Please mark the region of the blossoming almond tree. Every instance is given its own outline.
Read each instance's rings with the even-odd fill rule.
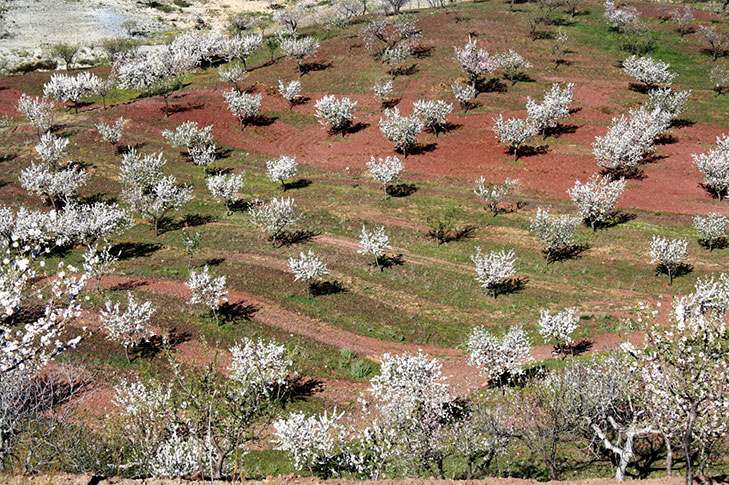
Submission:
[[[540,207],[530,225],[530,231],[541,241],[546,260],[548,264],[575,245],[576,240],[574,232],[577,226],[581,222],[579,218],[567,215],[554,216],[550,216],[549,211]]]
[[[381,258],[384,256],[384,251],[392,248],[389,244],[389,238],[385,232],[385,226],[380,226],[372,231],[367,231],[367,230],[363,223],[361,232],[359,245],[360,247],[356,252],[360,254],[372,254],[375,259],[375,263],[381,271],[382,267],[380,263]]]
[[[329,273],[328,269],[325,263],[309,249],[307,253],[300,252],[299,257],[289,257],[289,267],[294,275],[294,281],[303,281],[306,283],[307,297],[311,299],[311,290],[315,281],[319,279],[325,274]]]
[[[671,285],[678,269],[684,264],[688,256],[687,245],[687,241],[682,239],[671,239],[661,236],[653,235],[650,245],[651,264],[658,263],[660,270],[668,275],[669,279],[669,285]]]
[[[566,351],[566,346],[572,343],[572,334],[578,328],[579,318],[577,312],[577,308],[572,307],[553,314],[546,310],[542,310],[540,314],[540,319],[538,323],[540,335],[546,340],[555,340],[557,343],[557,353],[564,356]]]
[[[486,179],[482,176],[476,180],[476,187],[473,192],[488,205],[493,217],[497,217],[499,210],[499,204],[505,200],[510,194],[518,190],[520,180],[507,178],[503,184],[487,184]]]
[[[283,190],[286,191],[287,187],[286,181],[296,176],[298,172],[298,164],[296,161],[296,157],[284,156],[278,157],[280,158],[270,160],[266,162],[266,175],[271,181],[280,183]]]
[[[109,143],[112,149],[112,153],[116,153],[117,146],[123,136],[124,128],[128,120],[120,116],[113,125],[108,124],[104,122],[101,122],[95,125],[96,128],[99,135],[104,142]]]
[[[370,161],[366,164],[374,180],[382,184],[386,199],[389,197],[388,190],[388,185],[398,181],[404,169],[404,165],[397,156],[381,158],[376,158],[372,155]]]
[[[722,246],[726,243],[727,226],[729,225],[729,219],[726,217],[717,213],[711,213],[706,216],[695,216],[693,220],[694,228],[698,234],[699,242],[712,251],[714,248]]]
[[[497,381],[505,375],[511,378],[524,374],[524,366],[534,361],[531,355],[531,343],[524,329],[520,326],[511,326],[505,335],[499,337],[494,335],[481,326],[473,329],[468,338],[466,346],[469,357],[469,365],[477,368],[481,374],[491,382]]]
[[[243,185],[243,174],[219,174],[208,177],[206,181],[209,190],[213,196],[224,203],[228,214],[230,214],[233,206],[238,199],[239,192]]]
[[[228,301],[227,297],[228,291],[226,288],[226,276],[220,276],[216,277],[210,274],[207,264],[202,271],[190,271],[188,279],[185,284],[191,293],[188,303],[192,305],[197,304],[201,304],[208,307],[211,311],[215,320],[216,324],[219,324],[218,312],[220,307],[223,303]]]
[[[119,302],[106,301],[105,308],[101,310],[99,315],[102,327],[106,331],[107,339],[117,342],[123,346],[127,362],[130,362],[129,351],[143,341],[147,340],[155,335],[150,326],[151,315],[156,311],[149,301],[140,303],[128,292],[126,309],[122,309]]]
[[[289,197],[285,198],[272,198],[270,202],[266,204],[260,204],[253,207],[249,212],[253,224],[266,230],[270,235],[272,243],[275,245],[277,240],[288,228],[299,220],[300,216],[295,209],[296,204],[294,199]]]
[[[399,109],[396,107],[384,111],[384,118],[380,118],[378,125],[384,136],[394,144],[396,150],[400,150],[407,159],[408,155],[417,144],[417,138],[423,130],[424,125],[420,118],[414,115],[410,116],[401,115]]]
[[[229,91],[224,91],[223,96],[229,111],[238,119],[241,129],[245,127],[258,117],[261,105],[262,98],[262,94],[250,94],[243,92],[239,92],[233,89]]]
[[[302,86],[300,81],[296,80],[289,81],[287,84],[280,80],[279,79],[278,84],[278,91],[281,95],[289,104],[289,108],[292,110],[297,101],[300,97],[301,89]]]
[[[439,132],[446,124],[446,118],[451,113],[453,105],[440,100],[431,101],[423,100],[418,100],[413,105],[413,114],[422,120],[424,126],[430,128],[437,137]]]
[[[622,194],[625,188],[625,179],[614,180],[609,177],[604,176],[600,179],[597,175],[593,175],[588,181],[583,184],[577,179],[575,185],[567,191],[570,197],[577,207],[578,212],[585,222],[590,225],[593,231],[596,231],[597,225],[605,222],[615,207],[619,198]]]
[[[518,160],[522,146],[537,134],[538,130],[537,126],[531,119],[511,118],[504,120],[503,116],[499,115],[498,117],[493,119],[493,130],[498,140],[509,147],[510,151],[514,154],[514,160]]]
[[[483,253],[480,247],[476,247],[476,254],[470,258],[475,265],[476,279],[482,287],[490,291],[495,300],[500,292],[504,290],[504,285],[516,275],[516,261],[517,259],[513,250],[508,251],[493,251],[487,254]]]
[[[347,97],[343,97],[339,99],[332,95],[327,95],[315,102],[316,114],[320,124],[328,127],[331,131],[335,133],[339,132],[344,136],[355,118],[354,111],[358,103]]]

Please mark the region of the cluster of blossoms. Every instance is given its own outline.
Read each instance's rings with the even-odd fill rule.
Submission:
[[[567,215],[551,216],[547,210],[540,207],[537,211],[535,218],[531,221],[530,228],[531,232],[541,241],[548,264],[562,252],[567,250],[574,246],[575,242],[575,230],[580,222],[579,218]]]
[[[266,174],[269,179],[274,182],[280,183],[282,188],[286,190],[287,186],[286,181],[291,179],[297,175],[298,171],[298,164],[296,161],[296,157],[284,156],[280,156],[279,158],[270,160],[266,162]]]
[[[657,61],[647,56],[640,57],[636,55],[632,55],[623,61],[622,65],[624,72],[638,81],[644,84],[649,88],[653,88],[661,86],[669,87],[677,74],[670,71],[670,64],[662,61]]]
[[[406,15],[398,15],[393,17],[384,16],[380,16],[368,22],[361,31],[360,36],[368,50],[373,50],[376,44],[381,45],[383,49],[392,48],[398,45],[414,45],[421,36],[421,32],[417,24],[417,17]]]
[[[300,95],[302,86],[300,80],[293,80],[286,83],[280,80],[278,82],[278,90],[281,95],[284,99],[288,101],[290,109],[295,105]]]
[[[123,135],[125,125],[129,121],[120,116],[113,125],[103,122],[98,123],[95,126],[99,135],[103,141],[110,144],[114,153],[116,151],[116,147],[119,143]]]
[[[43,163],[48,165],[54,171],[59,169],[66,165],[64,159],[66,156],[66,150],[69,143],[69,139],[55,135],[49,131],[42,135],[38,144],[35,145],[36,152]]]
[[[534,361],[531,355],[531,343],[524,329],[520,326],[513,326],[501,337],[494,336],[482,326],[473,329],[467,340],[466,347],[469,357],[469,365],[476,367],[483,376],[491,381],[498,379],[506,374],[510,376],[517,376],[524,373],[524,366]]]
[[[661,270],[668,274],[669,280],[669,285],[671,285],[677,269],[683,265],[688,256],[687,245],[687,241],[682,239],[671,239],[661,236],[653,235],[650,245],[650,251],[651,263],[658,263]]]
[[[319,41],[312,37],[298,37],[294,35],[282,37],[280,44],[280,49],[286,56],[291,58],[296,61],[299,74],[303,75],[303,61],[307,58],[313,56],[319,48]]]
[[[102,326],[106,332],[108,339],[118,342],[124,347],[126,357],[129,362],[129,350],[143,341],[147,340],[155,335],[150,326],[151,315],[156,311],[149,301],[140,303],[128,292],[126,309],[122,309],[119,302],[106,301],[105,308],[100,311],[100,318]]]
[[[196,121],[187,121],[175,127],[175,130],[162,130],[162,136],[173,146],[183,148],[188,151],[193,147],[214,144],[212,133],[213,125],[208,125],[201,128]]]
[[[393,80],[386,80],[381,82],[375,83],[373,86],[373,92],[377,100],[381,103],[385,103],[389,101],[392,95],[393,91]]]
[[[29,122],[36,130],[38,137],[52,128],[54,119],[53,110],[54,106],[53,103],[38,97],[31,97],[25,94],[21,94],[17,104],[17,110],[24,115],[25,115]]]
[[[604,13],[604,17],[608,23],[612,26],[612,28],[620,32],[624,32],[630,30],[634,30],[638,28],[640,23],[638,10],[634,7],[629,5],[618,8],[612,0],[606,0],[604,4],[605,9]]]
[[[519,189],[519,179],[506,179],[504,183],[494,184],[488,184],[482,175],[480,178],[475,180],[476,186],[474,192],[478,197],[488,204],[492,214],[495,218],[499,211],[499,204],[505,200],[509,195],[515,192]]]
[[[479,81],[487,74],[494,72],[499,66],[499,60],[497,56],[490,55],[487,50],[478,47],[476,39],[470,38],[464,47],[454,47],[455,55],[455,59],[459,64],[462,70],[467,77],[473,89],[475,90]]]
[[[439,130],[445,126],[447,116],[452,112],[453,104],[440,100],[431,101],[419,100],[413,103],[413,115],[421,119],[423,126],[430,128],[437,137]]]
[[[482,287],[490,291],[493,297],[496,298],[505,285],[516,275],[516,263],[517,259],[513,250],[507,251],[493,251],[487,254],[482,253],[481,247],[476,247],[476,254],[470,257],[475,266],[476,278]]]
[[[524,77],[527,69],[531,68],[531,63],[517,52],[510,48],[508,51],[502,53],[497,56],[497,62],[499,67],[503,72],[506,79],[515,83]]]
[[[42,163],[31,163],[31,165],[22,171],[19,177],[20,185],[28,191],[44,198],[53,206],[54,210],[59,210],[61,204],[68,205],[77,197],[79,188],[87,182],[89,176],[87,172],[75,165],[59,170],[55,170],[49,165]]]
[[[459,83],[452,83],[451,88],[454,98],[459,101],[460,104],[465,113],[472,105],[472,100],[477,94],[476,88],[471,84],[463,85]]]
[[[674,91],[670,88],[654,89],[649,92],[649,99],[646,105],[647,109],[651,111],[658,109],[667,114],[674,120],[684,112],[689,98],[691,94],[691,90],[681,91]]]
[[[384,110],[384,117],[380,119],[378,124],[381,132],[387,139],[393,143],[396,149],[401,151],[407,157],[412,148],[416,146],[418,137],[424,128],[424,124],[420,118],[414,115],[410,116],[401,115],[399,109],[397,107]]]
[[[191,186],[177,184],[175,176],[165,176],[162,169],[166,161],[161,152],[156,154],[139,155],[136,150],[131,149],[123,156],[121,166],[121,178],[124,183],[123,197],[128,201],[133,211],[138,212],[144,217],[152,221],[155,229],[155,235],[159,235],[159,221],[167,215],[170,211],[178,209],[193,198]]]
[[[247,35],[238,34],[230,38],[224,40],[222,48],[223,56],[229,61],[236,59],[243,63],[244,73],[247,68],[247,60],[252,54],[256,50],[260,47],[263,41],[262,34],[258,33],[245,34]]]
[[[290,270],[294,275],[294,281],[304,281],[307,286],[307,296],[311,298],[311,291],[313,283],[329,272],[325,263],[309,249],[307,253],[300,252],[299,257],[290,257],[288,262]]]
[[[704,175],[703,187],[712,192],[721,200],[729,188],[729,136],[725,135],[717,138],[717,147],[705,153],[692,155],[694,163],[697,167]]]
[[[629,116],[623,115],[619,118],[614,118],[606,135],[596,137],[593,143],[593,153],[599,166],[606,171],[617,173],[628,171],[633,169],[653,147],[656,137],[667,129],[672,121],[671,113],[663,110],[659,107],[651,109],[642,106],[637,109],[631,110]]]
[[[384,255],[384,251],[392,248],[389,244],[389,238],[385,232],[385,226],[379,226],[373,231],[368,231],[364,225],[362,225],[359,244],[360,248],[356,251],[360,254],[372,254],[375,259],[375,263],[381,270],[380,260]]]
[[[539,334],[546,340],[551,339],[557,342],[558,351],[560,354],[565,351],[564,346],[572,343],[572,334],[578,327],[579,319],[577,308],[572,307],[553,314],[546,310],[542,310],[540,314],[539,327]]]
[[[729,224],[729,218],[717,213],[711,213],[706,216],[695,216],[693,220],[693,224],[698,236],[699,241],[711,250],[725,243],[726,241],[727,227]]]
[[[222,276],[216,277],[210,274],[207,264],[202,271],[190,271],[188,278],[185,284],[191,292],[191,296],[188,303],[192,305],[197,304],[201,304],[208,307],[211,311],[217,323],[218,321],[218,311],[221,305],[228,300],[226,296],[229,292],[226,288],[226,277]]]
[[[327,95],[316,101],[315,105],[317,118],[319,119],[319,123],[327,127],[333,132],[339,132],[344,136],[355,118],[354,111],[358,103],[347,97],[338,99],[332,95]]]
[[[558,124],[560,120],[567,118],[570,114],[569,108],[573,98],[574,83],[569,83],[563,88],[557,83],[552,85],[551,89],[544,94],[542,104],[537,102],[528,97],[526,106],[528,117],[536,126],[538,132],[543,133],[550,128],[555,128]]]
[[[278,237],[282,235],[289,227],[299,220],[300,216],[295,209],[295,200],[289,197],[285,198],[272,198],[268,204],[260,204],[254,205],[249,212],[253,224],[264,229],[269,233],[273,243],[275,244]]]
[[[493,130],[498,140],[509,147],[514,154],[515,161],[519,158],[521,147],[539,132],[537,124],[532,119],[512,118],[504,119],[502,115],[497,116],[499,117],[493,119]]]
[[[230,213],[235,203],[238,199],[239,193],[243,185],[244,179],[243,174],[219,174],[210,176],[206,179],[206,183],[211,195],[225,204],[226,210]]]
[[[286,387],[292,362],[288,357],[284,346],[271,341],[254,341],[245,337],[241,342],[230,349],[232,357],[230,378],[238,382],[248,389],[253,389],[258,392],[270,395]]]
[[[614,180],[606,176],[600,177],[594,174],[587,182],[583,183],[576,179],[575,185],[567,191],[570,197],[577,207],[578,213],[587,224],[595,231],[598,224],[605,222],[615,207],[625,188],[626,183],[624,179]]]
[[[220,66],[218,69],[218,76],[221,81],[231,83],[234,90],[237,91],[241,91],[239,84],[248,77],[248,73],[242,65],[232,64],[227,66]]]
[[[404,169],[404,163],[396,156],[381,158],[376,158],[372,156],[366,165],[374,180],[382,184],[386,197],[388,197],[387,189],[388,185],[398,181]]]
[[[262,94],[250,94],[243,92],[239,92],[232,88],[230,91],[224,91],[223,96],[229,111],[239,120],[240,127],[244,128],[258,117],[262,100]]]
[[[71,76],[66,74],[53,74],[50,79],[44,86],[44,96],[64,104],[70,103],[77,113],[81,101],[86,98],[95,94],[99,94],[99,89],[103,81],[94,74],[87,72],[82,72],[75,76]]]

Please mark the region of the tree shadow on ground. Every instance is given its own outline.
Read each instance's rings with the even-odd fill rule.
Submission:
[[[410,196],[418,190],[417,186],[414,184],[408,184],[403,183],[395,185],[388,185],[386,189],[387,195],[398,198]]]
[[[134,258],[139,258],[149,256],[162,248],[162,244],[152,243],[130,242],[123,242],[115,245],[111,248],[112,253],[119,254],[119,260],[128,260]]]
[[[296,231],[288,231],[280,234],[276,241],[276,245],[279,247],[286,247],[301,243],[308,242],[312,240],[320,234],[316,232],[308,230],[298,230]]]
[[[340,282],[336,280],[332,281],[317,281],[312,283],[310,288],[312,296],[323,296],[343,293],[347,293],[349,290]]]

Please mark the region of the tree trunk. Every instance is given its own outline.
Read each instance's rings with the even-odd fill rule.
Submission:
[[[165,104],[165,118],[167,118],[169,114],[169,107],[168,98],[167,96],[163,96],[163,97]]]
[[[668,477],[672,477],[673,454],[672,444],[670,438],[664,436],[664,438],[666,449],[666,473]]]
[[[687,428],[682,439],[682,447],[686,462],[686,485],[692,485],[694,472],[691,449],[693,429],[696,418],[697,410],[697,403],[692,403],[688,418]]]
[[[626,437],[626,441],[623,448],[619,454],[620,460],[616,471],[615,478],[616,481],[624,481],[627,467],[633,455],[633,445],[634,435],[630,432]]]
[[[155,218],[154,221],[154,226],[155,236],[158,237],[159,235],[159,219]]]

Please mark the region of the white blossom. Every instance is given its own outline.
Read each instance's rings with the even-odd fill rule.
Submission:
[[[124,197],[129,203],[133,211],[139,212],[144,217],[152,221],[155,229],[155,235],[159,235],[159,221],[167,215],[170,211],[178,209],[193,198],[191,186],[177,184],[175,176],[169,176],[163,176],[148,187],[139,186],[139,185],[128,188],[123,192]]]
[[[659,86],[670,86],[676,74],[669,70],[671,64],[661,61],[656,61],[650,57],[633,55],[623,61],[623,68],[624,72],[649,88]]]
[[[681,91],[674,91],[670,88],[659,89],[650,90],[647,106],[649,110],[659,109],[665,113],[669,114],[672,121],[685,112],[687,102],[691,94],[691,90]]]
[[[557,342],[558,352],[562,353],[566,352],[564,346],[572,343],[572,335],[578,327],[579,319],[577,308],[571,307],[564,310],[553,315],[547,310],[542,310],[540,314],[539,327],[539,333],[544,340],[554,340]]]
[[[718,246],[726,240],[727,227],[729,224],[729,219],[722,215],[715,213],[711,213],[706,216],[695,216],[693,220],[694,229],[696,230],[700,242],[701,242],[711,250]]]
[[[507,145],[513,152],[515,156],[515,160],[519,158],[520,149],[523,145],[537,134],[538,128],[536,124],[530,119],[511,118],[504,120],[501,114],[498,118],[494,118],[493,130],[499,142]]]
[[[569,108],[573,98],[573,93],[574,83],[569,83],[562,89],[558,83],[554,83],[549,91],[545,93],[541,104],[536,102],[528,97],[526,106],[528,114],[528,118],[536,125],[538,132],[543,133],[549,128],[553,128],[557,126],[560,120],[567,118],[570,115]]]
[[[243,174],[218,174],[208,177],[206,180],[207,186],[212,195],[217,199],[222,201],[225,205],[228,212],[230,213],[233,204],[238,200],[239,192],[243,185]]]
[[[458,83],[452,83],[451,87],[454,97],[454,98],[458,100],[463,110],[466,111],[471,107],[471,100],[475,97],[477,93],[475,88],[471,84],[466,85],[462,85]]]
[[[102,82],[95,74],[86,71],[74,76],[66,74],[53,74],[48,82],[44,86],[44,96],[64,104],[71,103],[77,113],[81,100],[97,93],[98,89]]]
[[[403,170],[404,170],[404,165],[397,156],[382,158],[376,158],[372,155],[370,161],[366,164],[374,180],[382,184],[386,197],[388,196],[387,189],[388,184],[391,184],[399,180]]]
[[[122,117],[121,117],[112,125],[102,122],[95,125],[97,131],[104,142],[109,143],[112,147],[113,152],[120,141],[123,135],[125,125],[129,121]]]
[[[530,227],[531,232],[540,240],[548,263],[558,257],[560,253],[569,249],[576,243],[574,231],[580,222],[579,218],[567,215],[554,216],[550,216],[548,210],[539,207],[535,217],[531,222]]]
[[[43,163],[51,166],[54,171],[58,169],[63,164],[59,163],[66,157],[66,150],[69,143],[68,138],[59,137],[49,132],[42,135],[40,141],[35,147],[35,149]]]
[[[497,57],[489,55],[488,51],[477,46],[477,42],[475,38],[470,38],[463,48],[454,47],[455,55],[455,59],[459,64],[461,68],[468,78],[473,88],[475,89],[479,80],[485,75],[495,71],[499,66],[499,61]]]
[[[38,136],[48,131],[53,126],[54,118],[53,110],[54,106],[53,103],[38,97],[30,97],[25,94],[21,94],[17,104],[17,110],[21,113],[25,115],[29,122],[36,130]]]
[[[278,84],[278,90],[282,97],[288,101],[291,109],[296,103],[297,99],[300,95],[302,85],[299,80],[293,80],[285,83],[279,79]]]
[[[262,97],[261,93],[252,95],[244,92],[239,92],[233,89],[226,91],[222,94],[229,110],[239,121],[241,129],[246,126],[258,117],[261,105]]]
[[[337,444],[343,437],[343,428],[339,423],[344,414],[335,411],[329,415],[326,411],[323,415],[306,417],[303,412],[294,413],[273,423],[276,437],[274,443],[277,449],[291,454],[296,467],[300,469],[307,469],[311,474],[320,469],[329,467],[337,452]]]
[[[620,32],[624,32],[628,30],[636,29],[639,25],[639,15],[638,11],[635,7],[628,5],[618,8],[612,0],[606,0],[604,3],[605,9],[604,14],[604,18],[611,24],[612,28]]]
[[[378,82],[373,85],[373,92],[377,100],[381,103],[385,103],[390,100],[393,90],[393,80],[383,80],[385,81]]]
[[[447,116],[451,113],[453,105],[440,100],[431,101],[419,100],[413,104],[413,115],[421,119],[425,127],[431,128],[436,136],[438,135],[438,130],[445,126]]]
[[[217,147],[213,144],[206,145],[194,145],[189,150],[189,157],[196,166],[207,167],[217,159]]]
[[[499,209],[498,205],[507,197],[512,193],[518,190],[519,186],[519,180],[507,178],[504,183],[498,184],[487,184],[486,179],[482,176],[475,181],[476,185],[474,192],[481,199],[488,204],[493,216],[498,215]]]
[[[577,207],[578,212],[582,219],[590,225],[595,232],[597,224],[604,223],[614,209],[625,188],[625,179],[614,180],[609,177],[604,176],[600,178],[598,175],[594,175],[584,184],[576,180],[574,186],[567,191],[568,194]]]
[[[657,235],[653,235],[650,245],[651,264],[658,263],[663,270],[668,274],[669,280],[669,286],[672,282],[676,271],[684,263],[688,256],[687,245],[687,241],[682,239],[671,239]]]
[[[240,91],[239,83],[246,79],[248,77],[248,73],[244,67],[236,64],[231,64],[233,65],[219,67],[218,70],[219,79],[222,81],[231,83],[235,91]]]
[[[55,210],[59,210],[59,202],[63,201],[66,204],[70,203],[78,194],[78,189],[86,183],[89,176],[87,172],[77,166],[73,166],[59,171],[53,171],[49,166],[42,164],[31,163],[31,165],[22,171],[19,177],[19,180],[22,187],[32,193],[36,194],[49,200],[53,206]]]
[[[214,145],[213,135],[212,137],[213,124],[200,128],[197,122],[193,121],[186,121],[176,127],[175,130],[162,130],[162,136],[173,146],[182,148],[188,150],[195,146]]]
[[[314,281],[329,273],[325,263],[309,249],[307,253],[300,252],[299,257],[290,257],[288,261],[289,268],[294,275],[294,281],[304,281],[307,286],[307,296],[311,298],[311,289]]]
[[[260,47],[263,41],[263,36],[259,33],[250,33],[252,34],[243,35],[239,34],[231,38],[225,40],[223,44],[223,52],[228,61],[235,59],[240,60],[243,64],[244,71],[247,69],[247,60],[252,54],[256,50]]]
[[[330,128],[334,132],[340,132],[343,136],[350,127],[355,117],[353,113],[358,103],[347,97],[338,99],[332,95],[327,95],[316,101],[315,105],[317,118],[319,118],[319,123]]]
[[[397,150],[401,150],[407,158],[408,154],[417,143],[417,138],[423,130],[424,125],[421,119],[415,115],[409,116],[401,115],[399,110],[396,106],[395,108],[384,110],[384,118],[380,118],[379,123],[380,130],[387,139],[392,142]]]
[[[193,437],[184,437],[176,432],[173,432],[169,438],[162,442],[145,464],[153,478],[168,478],[189,476],[200,470],[201,466],[200,462],[200,458],[203,452],[198,440]]]
[[[191,295],[188,304],[201,304],[207,306],[211,310],[216,321],[218,324],[218,311],[222,303],[227,302],[226,276],[221,276],[215,277],[210,274],[208,266],[206,264],[202,271],[190,271],[188,278],[185,284],[191,292]]]
[[[713,149],[706,153],[698,154],[692,154],[693,162],[704,175],[703,187],[715,193],[720,201],[729,188],[729,150],[726,146],[729,137],[725,135],[721,137],[717,137],[717,148]]]
[[[270,160],[266,162],[266,174],[269,179],[274,182],[280,183],[283,189],[286,190],[286,181],[296,176],[298,172],[298,164],[296,161],[296,157],[280,156],[279,158]]]
[[[253,224],[264,229],[270,233],[272,241],[275,244],[278,237],[283,233],[300,218],[299,214],[295,211],[295,200],[289,197],[285,198],[272,198],[268,204],[259,205],[250,209],[249,213]]]
[[[287,356],[286,348],[274,342],[259,340],[255,341],[245,337],[241,342],[230,349],[232,356],[230,378],[242,384],[243,388],[255,392],[269,394],[286,386],[292,362]]]
[[[296,61],[298,70],[300,75],[303,73],[302,66],[303,61],[308,57],[313,56],[319,48],[319,44],[318,40],[312,37],[302,37],[290,36],[282,39],[280,46],[281,51],[288,57]]]
[[[127,308],[122,309],[119,302],[113,303],[109,301],[105,301],[105,309],[101,310],[99,314],[102,326],[106,332],[107,339],[120,343],[124,347],[126,356],[129,362],[128,350],[156,335],[150,328],[150,321],[152,314],[156,311],[151,302],[147,301],[141,303],[134,299],[131,293],[127,294]]]
[[[481,247],[476,247],[476,254],[470,257],[475,266],[476,278],[482,287],[490,291],[495,299],[506,283],[510,281],[516,274],[516,263],[517,259],[513,250],[505,251],[493,251],[486,254],[482,253]]]
[[[501,337],[496,336],[487,331],[484,327],[480,326],[473,329],[466,343],[466,348],[469,355],[469,365],[476,367],[483,376],[492,382],[507,373],[510,377],[522,375],[524,371],[523,367],[535,360],[531,355],[531,344],[525,331],[521,326],[511,326],[506,334]]]
[[[91,204],[70,203],[54,219],[51,225],[56,235],[56,244],[60,246],[72,244],[83,244],[87,246],[91,246],[101,239],[106,239],[127,229],[133,225],[130,215],[116,203],[95,202]]]
[[[498,67],[503,70],[505,78],[515,83],[524,77],[526,70],[532,66],[530,62],[511,48],[509,50],[497,56]]]
[[[107,243],[101,249],[95,244],[88,247],[83,256],[83,267],[86,274],[91,278],[96,278],[96,284],[97,292],[101,294],[101,279],[112,272],[113,267],[117,262],[120,256],[121,251],[115,254],[111,251],[112,247]]]
[[[359,247],[356,253],[363,254],[372,254],[375,258],[376,265],[381,269],[380,260],[384,254],[384,251],[392,248],[389,244],[389,238],[385,232],[385,226],[379,226],[372,231],[368,231],[363,223],[360,236]]]

